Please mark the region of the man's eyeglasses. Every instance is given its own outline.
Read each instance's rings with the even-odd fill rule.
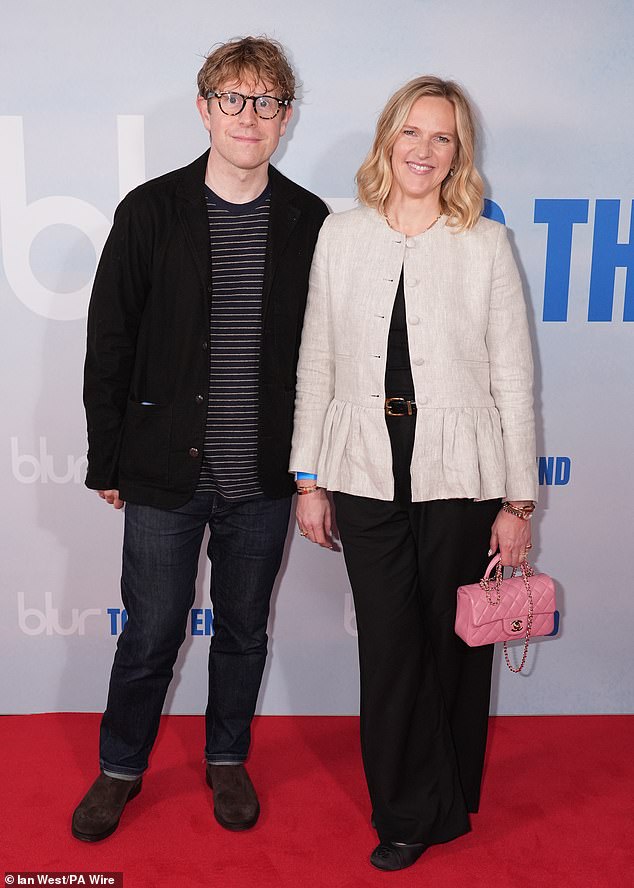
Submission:
[[[282,107],[287,107],[290,103],[290,99],[282,100],[269,95],[251,96],[245,96],[236,92],[225,92],[219,93],[211,90],[206,97],[208,101],[215,97],[222,112],[227,115],[232,116],[240,114],[243,110],[247,101],[252,101],[255,112],[261,119],[271,119],[276,117]]]

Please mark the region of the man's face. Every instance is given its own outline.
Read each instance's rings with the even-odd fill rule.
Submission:
[[[197,106],[204,125],[211,137],[211,148],[210,163],[222,171],[230,172],[255,170],[267,163],[275,151],[292,115],[292,106],[282,107],[276,117],[269,119],[262,119],[255,113],[253,101],[248,100],[240,114],[226,115],[220,108],[217,98],[213,97],[208,101],[203,97],[197,97]],[[262,95],[279,96],[277,90],[261,81],[255,84],[240,81],[222,84],[217,90],[218,93],[227,92],[235,92],[245,96]]]

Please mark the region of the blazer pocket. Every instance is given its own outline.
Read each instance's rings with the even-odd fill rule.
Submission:
[[[129,400],[126,410],[120,456],[120,467],[123,474],[135,481],[158,481],[166,483],[168,479],[169,458],[172,418],[172,407],[149,402],[140,402]]]

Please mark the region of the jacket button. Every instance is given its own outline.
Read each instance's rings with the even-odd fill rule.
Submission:
[[[195,396],[195,402],[198,404],[202,404],[204,401],[204,397],[200,394],[199,394]]]
[[[204,341],[202,344],[202,349],[205,350],[208,348],[208,344],[207,341]]]
[[[199,452],[198,448],[193,447],[189,449],[189,455],[194,458],[198,457],[199,456]]]

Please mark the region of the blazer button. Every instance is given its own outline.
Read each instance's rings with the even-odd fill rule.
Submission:
[[[198,404],[202,404],[204,401],[204,397],[200,394],[199,394],[195,396],[195,402]]]
[[[199,452],[198,448],[193,447],[189,449],[189,455],[193,458],[195,458],[199,456]]]

